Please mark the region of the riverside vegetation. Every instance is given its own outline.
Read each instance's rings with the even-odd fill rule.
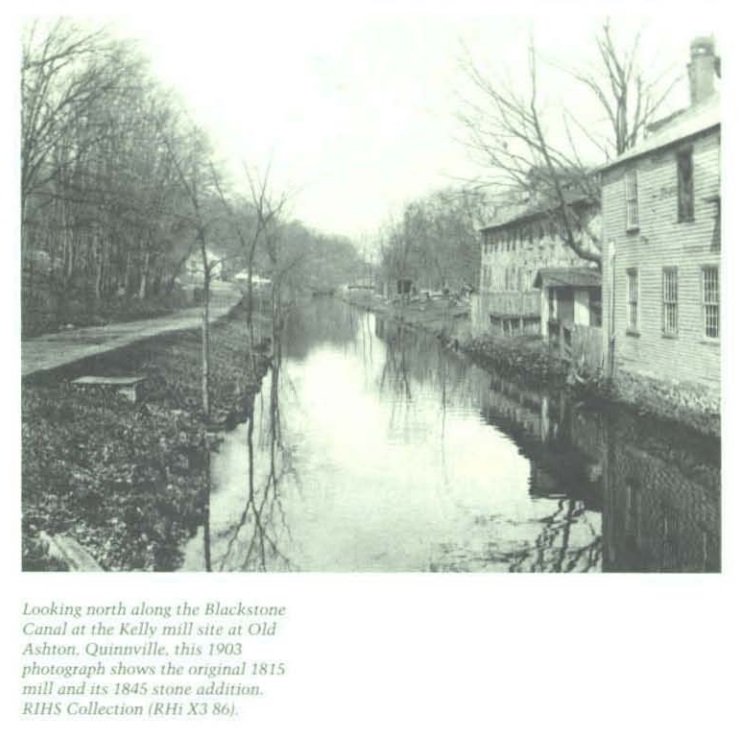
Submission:
[[[469,321],[469,309],[458,300],[441,298],[431,299],[416,298],[408,302],[389,301],[373,293],[345,293],[345,301],[389,318],[433,334],[446,346],[464,353],[478,365],[496,373],[524,380],[531,386],[565,387],[574,398],[591,402],[622,403],[631,407],[638,415],[651,417],[684,426],[710,437],[721,437],[721,417],[685,405],[671,397],[668,392],[655,392],[648,396],[642,393],[637,403],[617,396],[611,381],[599,372],[581,376],[572,371],[568,363],[550,350],[546,342],[538,336],[510,336],[487,334],[472,336]]]
[[[212,425],[227,426],[247,416],[269,360],[263,352],[252,357],[249,351],[249,331],[241,305],[213,328],[211,339],[211,423],[205,421],[199,401],[201,336],[197,330],[161,336],[24,381],[22,389],[23,555],[24,570],[47,570],[59,567],[47,555],[39,532],[72,534],[107,570],[173,570],[181,544],[203,522],[209,447],[213,442]],[[83,372],[111,375],[144,375],[142,402],[135,404],[106,389],[78,389],[68,381]]]

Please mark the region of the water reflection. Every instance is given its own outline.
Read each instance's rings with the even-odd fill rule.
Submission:
[[[547,394],[478,369],[461,356],[441,349],[433,337],[358,311],[332,300],[319,299],[291,313],[250,421],[230,433],[213,459],[213,491],[210,507],[210,550],[212,570],[457,571],[712,571],[720,569],[720,444],[667,425],[650,422],[623,409],[602,410],[571,402],[564,392]],[[186,568],[203,568],[203,535],[194,539],[186,552]]]
[[[283,540],[289,543],[290,533],[282,500],[282,484],[299,481],[293,461],[291,448],[284,440],[280,395],[282,380],[282,343],[278,340],[264,390],[242,432],[236,432],[230,454],[246,451],[244,464],[239,464],[237,471],[245,471],[246,479],[228,476],[233,470],[230,464],[225,470],[219,466],[218,483],[222,492],[231,492],[231,497],[224,495],[219,506],[222,523],[219,538],[210,543],[220,571],[234,569],[268,571],[293,569],[288,553],[283,547]],[[229,511],[240,499],[244,499],[238,519],[234,519]]]
[[[684,435],[673,428],[647,422],[625,412],[617,412],[609,419],[607,444],[604,453],[604,556],[604,569],[623,571],[719,571],[721,565],[720,542],[720,444],[693,435],[687,443]]]

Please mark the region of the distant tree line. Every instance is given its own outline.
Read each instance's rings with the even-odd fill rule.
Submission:
[[[337,283],[350,278],[360,259],[346,238],[319,234],[299,223],[284,220],[285,197],[271,197],[267,179],[247,173],[246,195],[235,194],[222,165],[214,160],[213,147],[205,131],[192,121],[180,99],[155,79],[148,61],[134,42],[120,39],[110,32],[65,19],[32,22],[24,29],[21,66],[22,121],[21,138],[21,240],[24,332],[39,332],[81,315],[89,315],[124,304],[171,297],[186,262],[193,254],[203,259],[203,269],[213,268],[207,261],[215,252],[223,272],[233,274],[249,265],[254,272],[286,272],[293,284]]]
[[[417,289],[458,291],[466,287],[473,287],[478,283],[480,266],[478,229],[485,224],[488,213],[488,205],[484,195],[474,190],[447,188],[417,198],[407,203],[400,214],[387,219],[380,229],[380,274],[391,294],[396,291],[398,281],[408,281]]]

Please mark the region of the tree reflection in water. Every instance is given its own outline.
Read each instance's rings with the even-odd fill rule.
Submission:
[[[483,371],[460,356],[442,349],[432,336],[323,300],[295,313],[285,327],[285,342],[274,342],[275,359],[248,424],[231,438],[230,476],[214,479],[214,518],[207,530],[213,570],[379,570],[377,560],[394,570],[554,572],[613,570],[718,570],[720,566],[720,448],[713,440],[701,441],[683,430],[652,424],[624,409],[577,403],[563,391],[533,387]],[[317,376],[342,377],[335,403],[315,399],[333,389]]]
[[[602,537],[586,514],[586,507],[582,501],[573,499],[559,499],[556,511],[538,521],[542,528],[533,545],[514,555],[509,567],[511,572],[567,572],[580,571],[585,572],[600,569],[602,550]],[[584,544],[573,544],[572,539],[573,527],[579,524],[585,525],[590,540]]]
[[[232,570],[293,570],[295,566],[282,549],[282,541],[290,541],[290,532],[281,497],[282,485],[289,479],[293,487],[299,487],[299,477],[294,463],[290,446],[285,442],[280,401],[281,385],[290,383],[283,381],[281,369],[282,354],[278,340],[269,374],[263,382],[270,384],[267,403],[258,396],[246,424],[246,459],[245,500],[240,516],[218,530],[215,537],[211,538],[209,508],[204,529],[204,539],[206,570],[211,570],[211,557],[213,568],[221,571]]]
[[[384,338],[386,349],[386,355],[379,381],[379,390],[381,394],[388,390],[403,403],[409,403],[413,400],[408,365],[408,342],[405,338],[403,326],[397,325],[390,326],[386,323],[378,320],[376,324],[376,331]]]

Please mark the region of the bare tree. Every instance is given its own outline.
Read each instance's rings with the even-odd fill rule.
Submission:
[[[22,107],[21,160],[21,194],[22,214],[25,219],[28,196],[41,190],[55,175],[59,159],[54,156],[58,147],[77,125],[91,122],[90,113],[102,99],[116,93],[144,62],[131,52],[131,46],[111,39],[102,28],[88,31],[64,17],[54,22],[45,34],[36,21],[27,27],[22,46],[21,81]],[[68,152],[73,160],[81,158],[98,139],[95,134],[82,139],[77,138],[76,145]],[[108,130],[90,128],[100,136],[107,136]]]
[[[541,102],[538,56],[532,38],[528,48],[528,84],[522,88],[483,73],[468,55],[461,65],[474,90],[473,98],[464,103],[459,115],[468,146],[482,158],[490,173],[483,183],[507,192],[525,192],[527,204],[548,211],[564,244],[582,258],[601,265],[600,236],[593,224],[592,211],[582,204],[600,205],[600,185],[582,151],[591,146],[607,159],[622,153],[638,141],[665,101],[677,80],[660,75],[648,81],[639,65],[639,35],[625,51],[619,50],[614,40],[610,24],[606,21],[595,40],[599,63],[586,71],[567,69],[567,73],[593,95],[606,116],[607,132],[599,138],[565,106],[553,116]]]
[[[162,136],[162,143],[168,152],[187,199],[189,207],[182,214],[183,219],[193,228],[201,262],[202,274],[202,311],[201,332],[202,340],[201,363],[201,391],[202,411],[207,422],[210,418],[210,293],[213,271],[220,260],[210,260],[208,250],[208,233],[214,218],[208,211],[208,197],[215,186],[213,176],[214,168],[210,157],[209,144],[203,131],[191,124],[184,133],[184,138],[176,138],[172,128],[161,128]]]
[[[413,278],[420,286],[432,289],[448,289],[458,290],[477,283],[479,270],[478,229],[485,216],[486,207],[484,193],[465,189],[447,188],[419,197],[406,204],[400,217],[389,217],[383,225],[380,235],[382,269],[387,279]]]
[[[24,34],[21,63],[22,116],[21,157],[23,335],[54,330],[68,322],[85,324],[103,319],[145,315],[162,307],[155,298],[164,295],[170,306],[176,303],[176,281],[194,253],[199,253],[206,274],[204,309],[207,313],[213,269],[238,262],[246,263],[249,273],[247,302],[250,326],[254,309],[253,276],[257,267],[269,268],[265,236],[281,216],[286,200],[269,192],[270,169],[263,176],[244,167],[246,177],[244,197],[228,196],[221,187],[203,135],[188,130],[185,111],[175,95],[158,83],[135,43],[69,19],[27,24]],[[301,251],[300,261],[333,265],[330,250],[348,264],[346,243],[295,227],[279,247],[279,272]],[[217,237],[223,246],[216,259],[204,257],[207,241]],[[290,279],[297,283],[297,268],[289,267]]]
[[[595,39],[599,63],[586,69],[565,68],[566,72],[586,87],[598,102],[608,123],[605,139],[596,138],[571,110],[564,110],[567,121],[598,148],[606,160],[619,156],[638,142],[661,109],[680,79],[669,69],[650,77],[646,76],[639,61],[641,41],[641,33],[637,33],[628,48],[620,51],[614,38],[610,21],[606,19]]]
[[[65,321],[68,304],[74,319],[89,317],[121,296],[146,299],[166,284],[169,292],[191,249],[189,235],[179,215],[184,193],[170,156],[162,146],[159,133],[163,121],[175,119],[180,106],[153,78],[135,44],[63,19],[50,24],[32,23],[26,28],[22,54],[21,179],[24,331],[38,332]]]
[[[263,175],[252,172],[247,165],[243,163],[243,168],[251,196],[251,209],[249,221],[243,215],[246,211],[245,206],[238,211],[226,195],[216,171],[213,167],[213,177],[220,201],[225,210],[236,233],[241,249],[242,257],[246,260],[247,280],[247,323],[249,328],[251,360],[255,361],[254,343],[254,270],[258,247],[268,236],[270,231],[276,224],[287,202],[287,194],[274,198],[269,191],[270,166]]]

